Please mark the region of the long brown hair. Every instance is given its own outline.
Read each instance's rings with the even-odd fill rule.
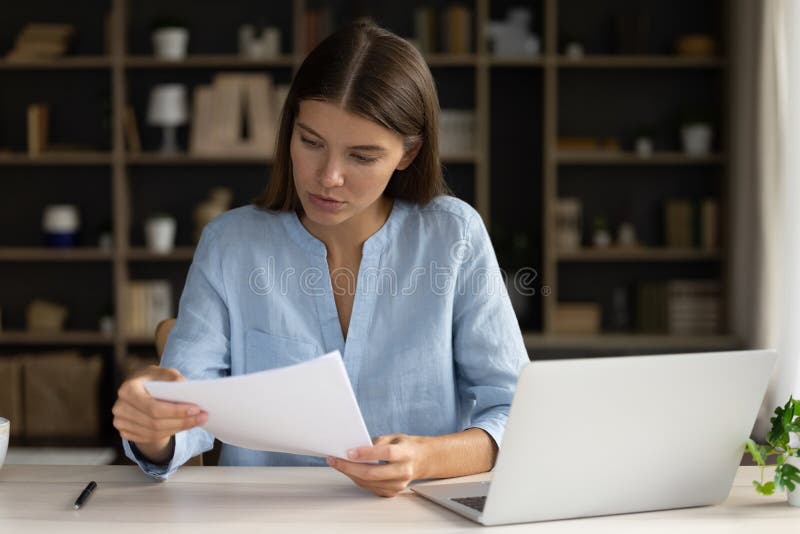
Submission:
[[[434,82],[426,62],[414,46],[391,32],[368,22],[355,22],[332,34],[318,45],[305,59],[293,80],[282,111],[270,181],[265,190],[254,202],[259,207],[271,210],[295,210],[301,207],[294,185],[290,148],[291,137],[300,102],[304,100],[319,100],[337,104],[347,111],[364,117],[400,135],[404,141],[404,149],[408,150],[421,142],[418,154],[406,169],[395,171],[384,192],[386,196],[423,204],[430,202],[435,196],[450,193],[442,175],[438,144],[439,103]]]

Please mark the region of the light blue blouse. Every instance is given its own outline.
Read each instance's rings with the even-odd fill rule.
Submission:
[[[529,358],[485,226],[476,211],[458,198],[442,196],[424,206],[396,200],[385,224],[364,243],[357,280],[350,276],[356,291],[346,341],[340,326],[324,244],[308,232],[294,212],[268,212],[250,205],[229,211],[207,225],[196,250],[180,302],[177,322],[169,337],[160,365],[177,368],[187,379],[214,378],[255,372],[297,363],[339,349],[370,436],[398,433],[414,435],[441,435],[475,427],[483,429],[500,445],[518,374]],[[152,476],[164,479],[190,458],[212,448],[213,436],[200,427],[176,434],[174,455],[168,466],[144,462],[126,440],[122,440],[127,455]],[[258,451],[222,445],[220,465],[325,465],[324,458]],[[334,272],[338,288],[349,279],[347,272]]]

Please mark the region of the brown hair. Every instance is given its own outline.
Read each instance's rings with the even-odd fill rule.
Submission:
[[[294,124],[301,100],[319,100],[338,104],[347,111],[367,118],[403,137],[405,151],[422,142],[418,154],[407,168],[395,171],[384,192],[386,196],[423,204],[430,202],[435,196],[450,193],[442,175],[438,145],[438,125],[439,105],[435,85],[427,64],[414,46],[396,35],[369,22],[355,22],[332,34],[311,51],[302,64],[292,83],[282,110],[270,182],[263,193],[253,201],[256,205],[265,209],[286,211],[300,209],[300,203],[294,187],[290,145]]]

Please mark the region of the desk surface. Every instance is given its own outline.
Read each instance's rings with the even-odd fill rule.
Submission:
[[[22,534],[33,532],[84,533],[163,533],[310,532],[460,532],[469,530],[513,532],[560,533],[636,532],[689,534],[694,532],[734,534],[772,531],[792,532],[800,523],[800,508],[788,507],[785,494],[762,498],[754,492],[751,481],[759,475],[756,467],[741,467],[728,500],[719,506],[487,528],[481,526],[409,492],[392,499],[376,497],[355,486],[341,474],[329,468],[182,467],[168,482],[155,482],[133,466],[50,466],[8,465],[0,469],[0,532]],[[85,508],[75,512],[70,508],[74,500],[89,480],[96,480],[99,486]],[[487,474],[468,478],[487,479]]]

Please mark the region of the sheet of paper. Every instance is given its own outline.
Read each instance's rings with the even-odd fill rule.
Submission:
[[[217,379],[176,382],[149,381],[144,384],[150,395],[162,400],[193,403],[208,413],[208,421],[203,427],[221,441],[232,445],[251,449],[317,456],[331,456],[346,458],[346,450],[372,444],[339,352],[335,351],[309,361],[286,367],[254,373]]]

